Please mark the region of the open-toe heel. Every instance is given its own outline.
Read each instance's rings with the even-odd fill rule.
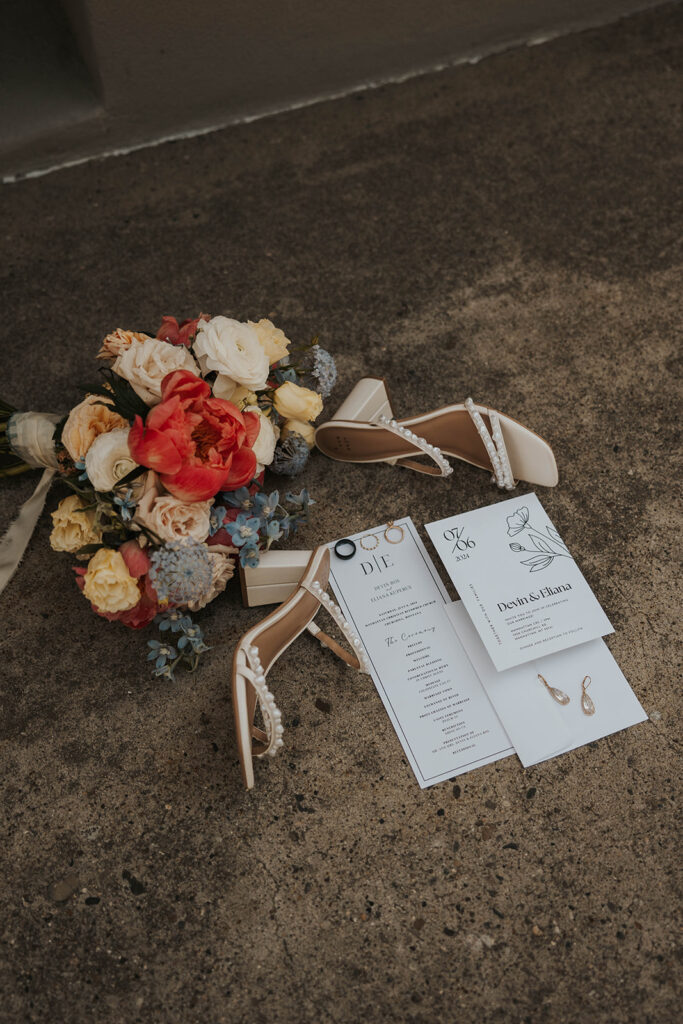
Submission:
[[[351,666],[364,672],[369,672],[367,657],[362,643],[327,592],[330,563],[329,548],[319,547],[309,555],[305,568],[294,585],[281,581],[277,586],[290,586],[290,594],[284,603],[244,635],[237,645],[233,659],[232,680],[233,701],[237,742],[244,784],[249,790],[254,784],[253,759],[275,755],[283,744],[284,731],[281,714],[266,681],[267,674],[276,660],[304,630],[308,629],[312,635]],[[343,633],[350,647],[348,652],[312,622],[321,607],[328,611]],[[255,719],[257,707],[261,713],[263,728],[256,725]],[[270,586],[266,581],[255,586]],[[289,556],[299,553],[279,552]]]
[[[463,403],[440,408],[424,414],[399,420],[395,418],[385,381],[380,378],[363,378],[357,384],[334,416],[316,429],[316,444],[322,452],[335,460],[349,462],[385,462],[435,476],[448,476],[453,471],[446,457],[456,458],[492,472],[492,479],[499,487],[511,490],[519,480],[543,486],[555,486],[558,480],[557,465],[550,445],[535,433],[512,418],[493,409],[476,404],[469,398]],[[428,461],[416,461],[424,456]]]

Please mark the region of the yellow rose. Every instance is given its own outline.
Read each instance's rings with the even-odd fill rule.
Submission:
[[[62,433],[62,443],[74,461],[83,460],[95,438],[102,434],[118,428],[128,429],[129,423],[110,408],[109,400],[101,396],[92,394],[87,396],[84,400],[71,410]]]
[[[296,419],[288,419],[285,423],[282,429],[282,437],[286,439],[291,434],[297,434],[304,438],[309,448],[312,449],[315,444],[315,429],[311,423]]]
[[[90,559],[84,578],[83,594],[100,611],[108,613],[123,612],[131,609],[140,601],[140,592],[136,579],[131,576],[122,555],[113,549],[102,548]]]
[[[85,511],[85,504],[77,495],[71,495],[60,502],[56,510],[51,513],[54,526],[50,538],[50,543],[53,550],[74,553],[87,544],[95,543],[100,541],[101,535],[94,527],[95,509]]]
[[[274,399],[274,405],[278,413],[286,419],[294,419],[306,421],[313,421],[321,413],[323,406],[322,398],[318,393],[289,381],[285,381],[275,392]]]
[[[249,326],[257,332],[259,342],[266,354],[271,365],[279,361],[287,355],[290,342],[281,329],[275,327],[269,319],[262,319],[257,322],[248,321]]]

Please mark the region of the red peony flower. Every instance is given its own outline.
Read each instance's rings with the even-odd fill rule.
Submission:
[[[150,410],[144,423],[138,415],[129,433],[129,449],[136,462],[157,472],[163,485],[171,494],[185,501],[205,501],[222,489],[237,489],[253,480],[257,464],[252,448],[260,429],[259,416],[255,413],[241,413],[232,402],[212,397],[210,385],[189,371],[179,370],[168,374],[161,383],[162,402]]]
[[[198,323],[202,320],[207,320],[211,319],[205,314],[201,314],[198,318],[192,319],[186,319],[179,324],[175,317],[169,316],[163,316],[161,325],[157,333],[156,338],[167,342],[173,345],[183,345],[190,348],[196,334]]]

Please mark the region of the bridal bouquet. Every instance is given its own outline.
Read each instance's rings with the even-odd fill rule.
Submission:
[[[10,475],[38,465],[45,468],[43,479],[0,545],[0,591],[17,567],[56,473],[71,490],[52,513],[51,547],[75,558],[75,581],[97,615],[135,629],[157,622],[162,638],[148,641],[154,675],[171,679],[179,663],[195,669],[199,657],[208,647],[192,615],[220,594],[234,573],[236,561],[251,567],[258,564],[259,551],[288,536],[307,520],[310,499],[305,488],[298,493],[263,490],[264,468],[289,477],[302,471],[314,442],[314,424],[336,380],[335,360],[316,343],[295,350],[283,332],[267,320],[242,323],[222,316],[202,317],[181,322],[165,316],[155,337],[121,328],[106,336],[101,347],[103,382],[64,416],[19,412],[0,402],[0,475]]]

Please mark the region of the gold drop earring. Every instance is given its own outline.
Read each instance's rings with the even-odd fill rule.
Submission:
[[[546,688],[553,699],[558,703],[562,705],[566,705],[570,702],[570,698],[566,693],[559,689],[550,685],[544,677],[539,672],[538,678]]]
[[[590,676],[586,675],[582,681],[581,709],[585,715],[590,716],[595,713],[595,705],[591,698],[586,692],[592,681]]]

